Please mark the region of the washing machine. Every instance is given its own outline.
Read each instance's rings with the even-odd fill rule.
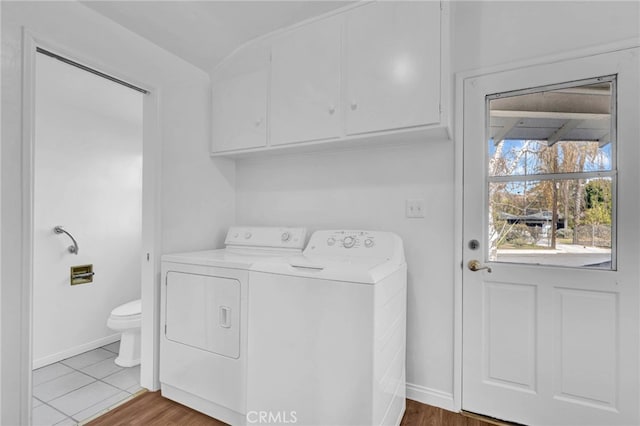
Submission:
[[[161,394],[166,397],[230,424],[246,424],[246,391],[248,346],[248,295],[250,267],[255,261],[300,255],[305,242],[306,230],[301,228],[237,227],[231,227],[228,231],[223,249],[163,255],[162,260],[160,367]]]
[[[372,231],[331,230],[314,232],[303,253],[284,259],[267,259],[253,263],[249,273],[249,286],[247,390],[247,422],[252,423],[319,425],[399,425],[405,409],[406,297],[407,268],[401,239],[393,233]]]

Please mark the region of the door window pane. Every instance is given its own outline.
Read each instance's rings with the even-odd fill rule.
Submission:
[[[492,95],[487,97],[487,170],[488,205],[487,226],[488,261],[588,268],[615,269],[615,189],[616,185],[615,144],[615,75],[587,81]]]
[[[557,179],[541,181],[533,181],[490,183],[489,187],[491,214],[489,240],[495,248],[490,260],[501,262],[597,268],[611,269],[612,225],[612,178],[597,178],[595,179]]]
[[[497,144],[489,142],[489,176],[520,176],[553,173],[568,173],[598,171],[612,171],[612,151],[610,142],[605,145],[596,141],[560,141],[549,147],[545,141],[533,140],[518,140],[506,139]]]

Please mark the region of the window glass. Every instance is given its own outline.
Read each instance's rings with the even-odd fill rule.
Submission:
[[[487,179],[488,197],[488,261],[604,269],[615,269],[615,153],[615,75],[586,81],[487,96]]]
[[[490,165],[489,170],[490,176],[530,175],[550,173],[566,173],[590,171],[612,171],[611,150],[611,143],[604,145],[596,141],[560,141],[549,147],[545,141],[533,140],[518,140],[506,139],[497,144],[489,143],[489,149]]]

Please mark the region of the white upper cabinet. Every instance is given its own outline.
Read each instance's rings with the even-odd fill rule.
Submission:
[[[359,2],[344,9],[259,39],[240,48],[212,73],[213,89],[213,153],[217,155],[235,155],[270,150],[287,150],[339,146],[348,144],[397,143],[404,141],[424,141],[434,137],[441,140],[449,137],[449,102],[450,82],[448,69],[449,47],[448,4],[436,1],[381,1],[377,2]]]
[[[429,1],[419,2],[386,1],[354,9],[347,14],[346,57],[347,88],[346,133],[350,135],[361,133],[440,123],[440,91],[441,85],[440,44],[440,2]]]
[[[341,137],[342,129],[341,80],[341,47],[343,16],[338,16],[309,24],[295,29],[274,40],[271,50],[270,143],[274,145]]]
[[[268,68],[241,74],[234,77],[218,81],[213,83],[212,114],[212,152],[220,152],[262,147],[266,146],[267,140],[267,100]]]

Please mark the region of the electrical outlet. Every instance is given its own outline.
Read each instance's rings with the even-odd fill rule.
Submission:
[[[406,202],[406,218],[425,218],[425,201],[422,199],[407,199]]]

